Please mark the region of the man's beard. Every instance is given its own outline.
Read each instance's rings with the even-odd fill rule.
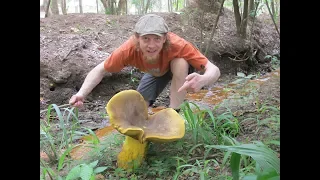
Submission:
[[[150,64],[156,64],[157,63],[159,59],[159,55],[155,55],[157,56],[150,57],[144,56],[145,61]]]

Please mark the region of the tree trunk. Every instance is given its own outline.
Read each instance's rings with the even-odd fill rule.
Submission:
[[[49,9],[51,2],[51,0],[44,0],[43,2],[45,9],[46,7],[45,12],[45,17],[49,17],[50,15],[50,7]]]
[[[270,4],[271,2],[271,11],[273,16],[275,17],[275,13],[276,15],[275,10],[274,0],[271,0]]]
[[[127,0],[125,0],[125,13],[128,14],[128,6],[127,8],[128,4]]]
[[[119,0],[117,14],[120,15],[124,15],[126,12],[126,2],[127,4],[126,0]]]
[[[257,1],[254,11],[252,19],[251,29],[250,32],[250,43],[252,38],[253,33],[253,29],[256,16],[257,12],[257,10],[259,6],[260,1]]]
[[[240,30],[241,22],[241,18],[239,8],[238,0],[233,0],[234,13],[235,17],[237,31],[237,35],[240,36]]]
[[[104,9],[105,7],[105,11],[108,7],[107,0],[101,0],[101,4],[102,2]]]
[[[98,0],[96,0],[96,5],[97,13],[99,13],[99,9],[98,6],[99,8]]]
[[[255,11],[254,0],[249,0],[249,16],[248,14],[249,18],[248,18],[251,22],[253,20],[253,16],[255,15],[253,15]]]
[[[144,9],[145,6],[144,5],[144,0],[139,1],[141,2],[140,9],[140,13],[143,14],[144,12],[145,7]]]
[[[80,14],[83,14],[83,11],[82,0],[79,0],[79,6]]]
[[[115,15],[116,13],[116,0],[111,0],[111,14]]]
[[[243,15],[242,19],[240,33],[241,31],[241,37],[244,39],[246,39],[247,22],[248,18],[248,0],[244,0]]]
[[[175,11],[177,12],[179,7],[178,8],[179,2],[179,0],[176,0],[176,7]]]
[[[267,8],[268,10],[274,25],[279,36],[280,39],[280,33],[278,29],[277,25],[271,11],[267,0],[265,0],[266,6],[267,4]]]
[[[150,4],[150,0],[147,0],[146,6],[145,9],[145,13],[144,11],[145,15],[148,11]]]
[[[172,12],[172,0],[168,0],[168,11],[171,12]]]
[[[108,10],[109,6],[108,5],[108,1],[106,0],[101,0],[102,5],[103,3],[104,11],[105,15],[106,14]]]
[[[58,2],[57,0],[51,0],[51,10],[53,14],[58,15],[59,15]]]
[[[65,15],[67,14],[66,4],[66,0],[61,0],[60,3],[61,1],[61,6],[62,14]]]

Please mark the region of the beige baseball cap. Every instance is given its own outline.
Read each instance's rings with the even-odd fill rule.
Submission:
[[[139,34],[141,36],[148,34],[154,34],[159,36],[163,36],[163,34],[168,32],[168,26],[163,18],[155,14],[146,14],[139,19],[135,26],[134,31],[135,32]]]

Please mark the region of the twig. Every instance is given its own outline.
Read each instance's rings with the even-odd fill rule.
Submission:
[[[267,4],[267,8],[269,12],[269,13],[274,24],[277,32],[279,36],[280,39],[280,33],[276,24],[275,19],[274,21],[274,16],[270,10],[269,4],[268,4],[267,0],[265,0],[266,6]]]
[[[72,51],[76,50],[77,49],[73,47],[73,48],[69,50],[69,51],[64,57],[62,60],[63,61],[69,56]]]
[[[63,104],[65,105],[56,106],[59,108],[70,106],[70,104]],[[40,114],[47,111],[49,109],[43,109],[45,110],[40,110]]]
[[[240,62],[241,62],[245,61],[249,59],[249,55],[246,59],[236,59],[236,57],[233,59],[229,57],[228,58],[233,61]]]
[[[215,33],[215,29],[216,30],[220,15],[223,8],[224,2],[226,0],[223,0],[219,9],[218,14],[216,18],[215,23],[212,30],[210,37],[208,41],[204,55],[207,56],[208,50],[210,45],[210,41],[211,41]]]

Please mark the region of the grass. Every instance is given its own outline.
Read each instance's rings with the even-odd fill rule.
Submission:
[[[166,143],[149,143],[146,158],[141,166],[131,171],[126,171],[116,166],[117,156],[121,149],[124,139],[124,135],[117,133],[113,133],[103,138],[99,139],[92,130],[79,126],[77,109],[68,107],[63,108],[53,104],[49,106],[45,117],[40,120],[40,150],[48,155],[47,159],[40,158],[40,168],[41,172],[40,179],[96,179],[100,176],[106,179],[131,179],[170,179],[174,180],[183,179],[230,179],[234,180],[241,179],[245,180],[256,179],[280,179],[279,159],[280,147],[280,107],[272,100],[263,100],[253,96],[255,112],[238,116],[234,116],[230,108],[226,106],[224,112],[218,112],[219,105],[212,110],[203,108],[194,103],[186,102],[181,106],[181,115],[186,121],[186,133],[184,137],[174,142]],[[86,145],[92,149],[86,156],[79,160],[72,159],[69,152],[79,144],[79,139],[85,135],[92,135],[91,141]],[[242,103],[248,103],[245,96]]]

